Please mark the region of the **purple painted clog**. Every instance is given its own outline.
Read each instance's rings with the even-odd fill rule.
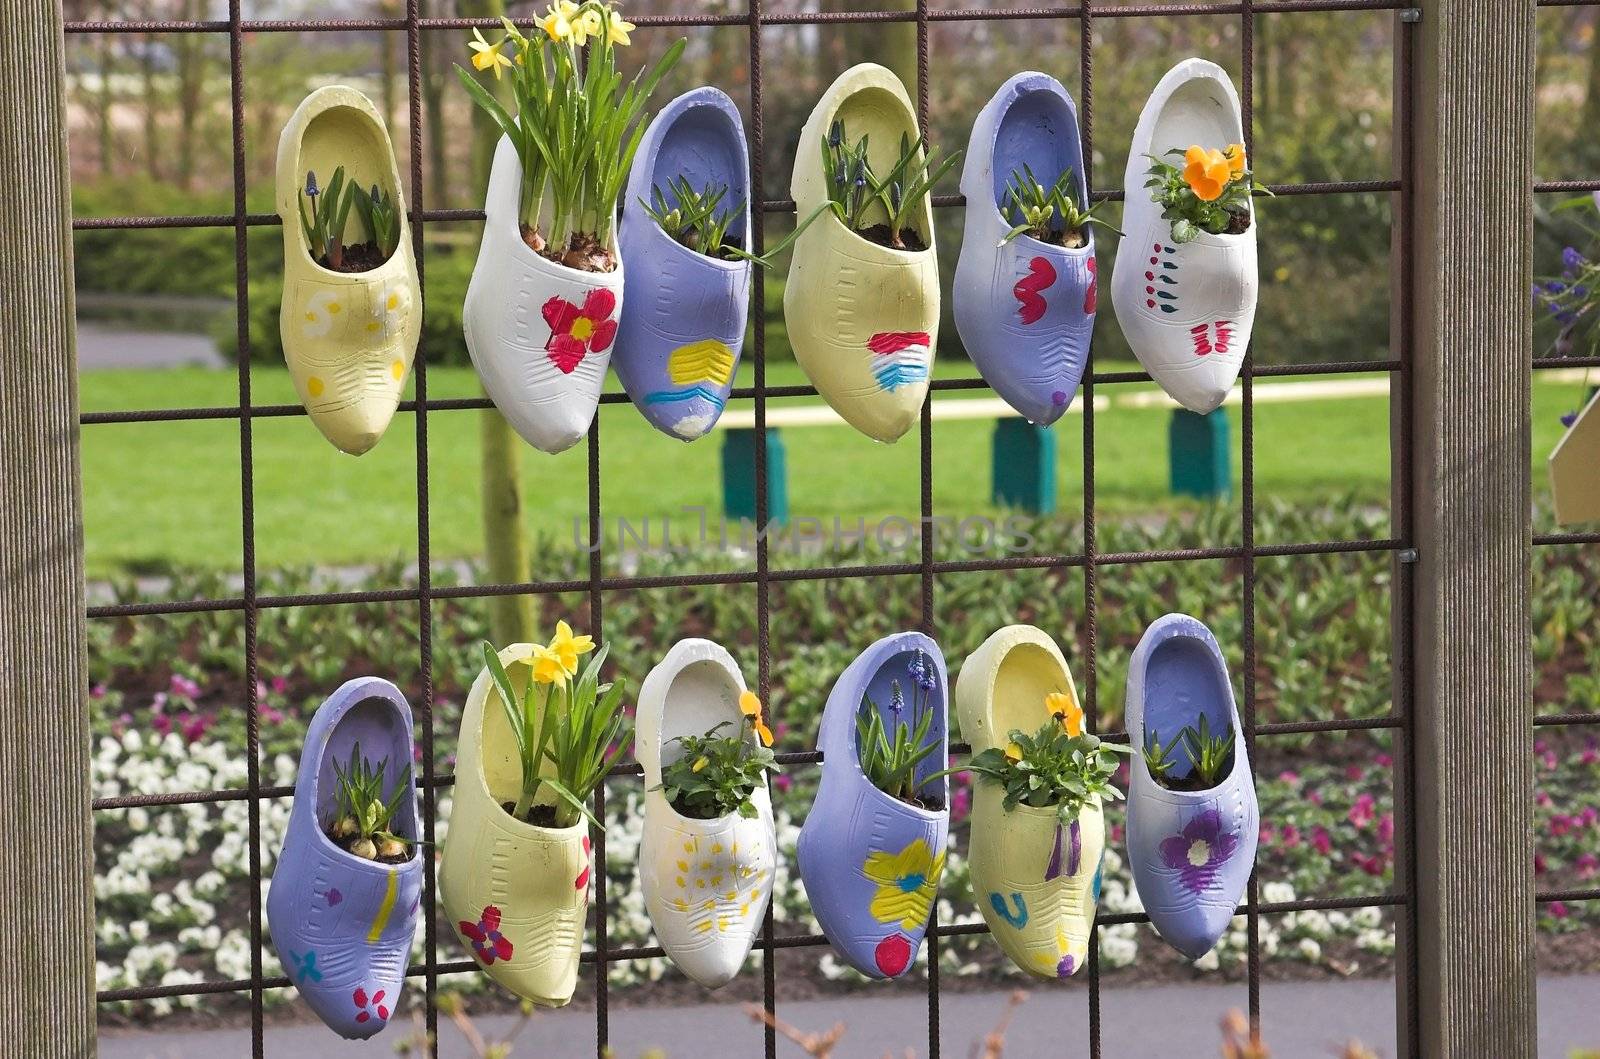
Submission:
[[[924,672],[927,707],[935,713],[927,738],[939,747],[917,767],[918,777],[930,776],[948,767],[948,689],[944,659],[936,643],[924,634],[907,632],[884,637],[865,650],[841,675],[827,699],[817,742],[824,755],[817,797],[802,827],[797,848],[798,866],[815,916],[837,953],[858,971],[875,978],[897,978],[912,966],[922,943],[944,865],[948,825],[948,778],[926,782],[918,791],[935,809],[918,808],[877,789],[861,770],[856,742],[856,717],[864,696],[872,698],[889,725],[893,683],[911,686],[919,666]]]
[[[654,427],[688,442],[702,436],[714,426],[728,398],[745,334],[751,268],[748,262],[711,257],[689,249],[668,235],[642,204],[652,202],[652,189],[659,187],[669,203],[677,205],[668,183],[682,178],[699,191],[726,186],[723,208],[742,211],[728,230],[746,250],[750,244],[749,163],[741,116],[733,101],[717,88],[701,87],[671,100],[649,125],[637,151],[623,198],[620,243],[626,272],[625,305],[611,364],[632,400]]]
[[[321,705],[309,727],[301,757],[290,820],[268,894],[267,918],[272,940],[286,974],[316,1014],[339,1035],[353,1039],[368,1038],[382,1030],[398,1005],[418,917],[423,864],[414,844],[410,861],[392,865],[358,858],[335,845],[324,833],[338,806],[335,763],[345,763],[359,742],[361,755],[374,765],[385,759],[385,792],[412,782],[413,744],[411,711],[401,691],[386,680],[367,676],[346,682]],[[395,833],[414,842],[420,837],[415,793],[402,799],[393,823]]]
[[[1076,249],[1045,243],[1025,233],[1001,243],[1014,224],[1001,212],[1013,174],[1025,166],[1048,188],[1066,172],[1075,172],[1080,208],[1089,207],[1075,103],[1059,82],[1043,73],[1024,72],[1009,79],[981,111],[971,133],[960,186],[967,200],[964,236],[953,287],[955,322],[967,351],[986,381],[1029,422],[1048,425],[1064,414],[1079,386],[1087,361],[1096,312],[1096,260],[1092,232],[1086,231],[1087,245]]]
[[[1212,732],[1234,731],[1233,769],[1213,787],[1196,791],[1171,791],[1155,782],[1141,752],[1132,756],[1127,815],[1128,852],[1136,888],[1155,928],[1170,945],[1194,960],[1208,952],[1228,927],[1253,868],[1258,838],[1259,810],[1242,731],[1225,661],[1214,637],[1203,623],[1185,614],[1167,614],[1151,625],[1139,642],[1129,665],[1125,712],[1128,735],[1135,749],[1142,751],[1152,729],[1164,744],[1175,741],[1180,731],[1206,717]],[[1173,756],[1172,778],[1188,777],[1193,767],[1180,747]]]

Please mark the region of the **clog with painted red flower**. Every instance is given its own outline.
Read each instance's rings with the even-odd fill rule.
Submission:
[[[624,287],[624,270],[620,258],[613,272],[586,272],[552,261],[529,247],[521,237],[519,216],[520,162],[510,139],[502,137],[495,152],[485,203],[486,218],[479,254],[467,291],[463,313],[465,339],[474,366],[490,399],[520,436],[541,451],[556,453],[571,447],[585,435],[592,423],[617,332]]]

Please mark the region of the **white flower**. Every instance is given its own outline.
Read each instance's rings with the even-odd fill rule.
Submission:
[[[1209,972],[1218,970],[1220,966],[1220,960],[1217,951],[1213,949],[1193,962],[1194,969]]]
[[[1300,939],[1297,945],[1297,951],[1306,960],[1312,962],[1319,962],[1321,958],[1321,945],[1315,940],[1308,937]]]
[[[1261,888],[1261,895],[1264,902],[1275,904],[1289,903],[1297,899],[1293,886],[1286,882],[1276,881],[1263,884]]]

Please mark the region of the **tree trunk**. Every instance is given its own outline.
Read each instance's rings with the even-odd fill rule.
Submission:
[[[523,443],[496,409],[491,407],[480,414],[481,502],[487,573],[492,583],[523,583],[531,580],[530,556],[521,520],[523,500],[520,472]],[[531,641],[535,635],[535,616],[532,596],[523,594],[490,597],[491,636],[496,644]],[[492,119],[479,106],[472,106],[472,155],[475,190],[486,187],[494,149],[501,132]],[[503,17],[504,0],[462,0],[458,5],[462,17]]]
[[[177,34],[176,39],[179,118],[179,134],[177,168],[177,184],[186,190],[192,186],[195,170],[195,154],[197,131],[205,84],[204,63],[205,34]],[[184,19],[195,20],[203,18],[205,13],[204,0],[184,0]]]
[[[449,186],[444,119],[444,87],[449,74],[449,64],[440,62],[444,51],[439,47],[438,33],[424,32],[419,42],[421,53],[424,129],[425,137],[427,202],[435,208],[449,205],[446,190]],[[430,17],[431,0],[418,0],[419,17]],[[449,8],[447,3],[441,3],[441,9]]]

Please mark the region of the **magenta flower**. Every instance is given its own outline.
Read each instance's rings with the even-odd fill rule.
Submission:
[[[200,687],[195,681],[175,673],[170,677],[169,688],[171,694],[191,699],[197,699],[200,694]]]
[[[1223,832],[1220,813],[1212,808],[1198,814],[1185,825],[1180,834],[1164,839],[1159,847],[1163,861],[1168,868],[1178,871],[1181,884],[1192,893],[1199,893],[1213,884],[1216,875],[1238,846],[1238,836]]]
[[[1326,829],[1319,825],[1313,828],[1311,843],[1314,849],[1320,854],[1325,856],[1331,852],[1331,839]]]
[[[1550,912],[1555,918],[1562,919],[1566,918],[1569,914],[1569,910],[1565,903],[1560,901],[1554,901],[1548,906]]]
[[[1348,817],[1350,824],[1362,829],[1372,822],[1375,817],[1374,807],[1375,802],[1372,796],[1368,794],[1361,794],[1349,810]]]

